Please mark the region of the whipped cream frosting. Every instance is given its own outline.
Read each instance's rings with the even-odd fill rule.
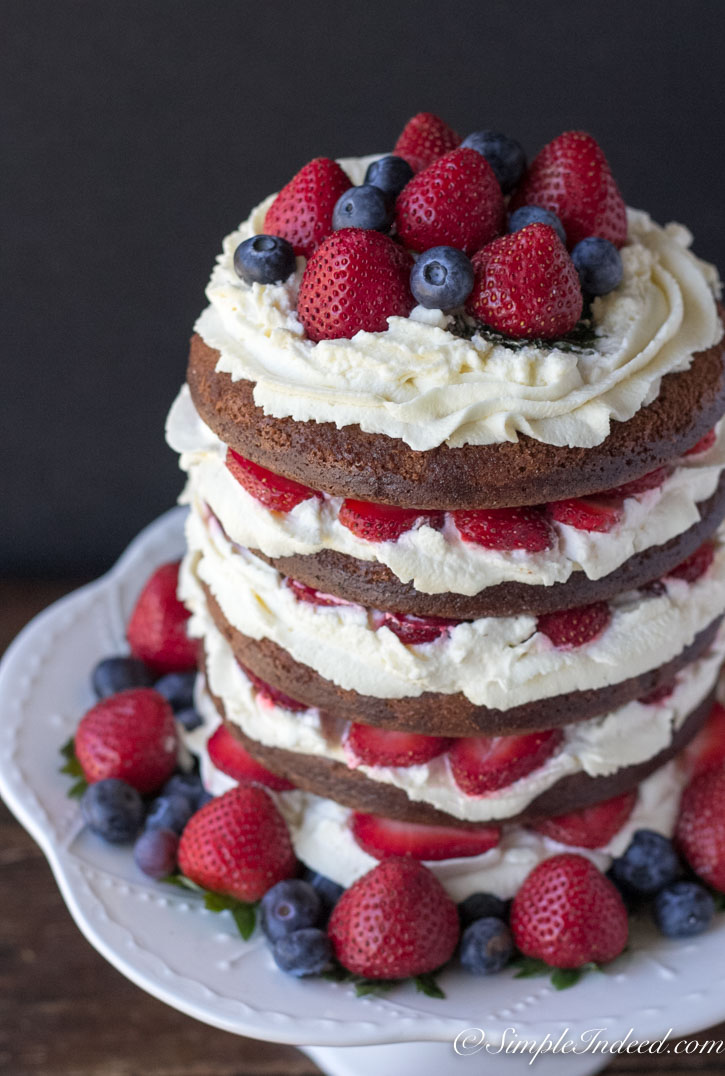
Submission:
[[[227,238],[206,292],[209,303],[195,327],[208,346],[220,351],[217,370],[254,383],[254,402],[270,416],[357,426],[367,432],[401,438],[414,450],[515,441],[520,433],[553,445],[592,447],[607,438],[612,420],[626,421],[657,396],[662,376],[689,368],[693,353],[715,345],[723,334],[713,292],[717,285],[715,270],[690,253],[691,234],[680,225],[658,226],[644,211],[628,210],[628,243],[621,251],[624,271],[621,284],[609,295],[596,299],[592,309],[598,336],[591,349],[575,352],[529,344],[516,351],[476,335],[469,341],[448,333],[449,315],[416,307],[408,318],[390,317],[385,333],[358,332],[352,339],[308,341],[296,314],[296,299],[306,260],[298,258],[297,270],[284,284],[246,286],[233,271],[233,253],[239,243],[262,230],[271,195]],[[370,157],[340,161],[354,183],[361,182]]]
[[[388,627],[372,628],[369,611],[358,605],[324,607],[298,600],[277,571],[241,547],[233,547],[213,518],[205,525],[196,506],[189,514],[186,530],[188,548],[187,563],[210,588],[229,623],[251,639],[271,639],[297,660],[344,689],[379,698],[417,697],[426,692],[463,693],[473,704],[503,711],[529,702],[579,690],[599,688],[637,676],[678,656],[725,608],[725,545],[718,539],[713,565],[694,585],[672,578],[662,594],[635,592],[619,596],[610,603],[612,614],[608,627],[595,639],[576,649],[557,648],[537,627],[536,617],[524,615],[459,622],[433,643],[405,646]]]
[[[654,546],[661,545],[695,525],[701,519],[697,505],[713,495],[725,464],[725,438],[719,423],[717,441],[707,452],[682,458],[674,471],[661,486],[624,501],[622,519],[607,533],[588,532],[553,521],[553,548],[541,553],[491,550],[462,540],[449,514],[442,530],[419,524],[396,541],[372,542],[360,539],[338,521],[341,498],[310,497],[286,513],[269,510],[240,485],[225,466],[226,447],[196,413],[187,385],[183,386],[167,418],[167,441],[180,455],[180,465],[190,476],[181,503],[207,503],[234,541],[273,558],[295,555],[312,555],[328,549],[360,559],[384,563],[402,583],[412,582],[417,591],[428,594],[449,593],[473,595],[487,587],[510,581],[547,586],[565,581],[579,570],[594,581],[614,571],[632,556]]]

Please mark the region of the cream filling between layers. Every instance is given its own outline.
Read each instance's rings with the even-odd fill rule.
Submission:
[[[461,692],[475,705],[502,710],[573,691],[600,688],[637,676],[678,656],[725,608],[725,548],[719,538],[712,567],[694,584],[669,579],[664,594],[634,592],[612,600],[609,626],[588,644],[571,650],[556,648],[536,626],[536,618],[526,615],[459,622],[433,643],[406,646],[386,627],[371,629],[368,610],[360,606],[323,607],[299,601],[277,571],[240,547],[233,547],[213,519],[206,526],[195,505],[187,520],[188,567],[193,560],[195,573],[210,589],[229,623],[251,639],[271,639],[299,661],[342,688],[377,698],[417,697],[426,692],[449,694]]]
[[[622,520],[607,533],[586,532],[564,524],[552,523],[555,539],[552,548],[542,553],[493,551],[462,540],[449,515],[442,532],[424,524],[403,534],[397,541],[369,542],[358,538],[337,520],[342,498],[310,497],[285,514],[267,509],[245,490],[225,466],[226,448],[195,411],[187,385],[183,387],[173,405],[167,421],[167,439],[170,447],[181,454],[180,465],[189,475],[187,488],[181,498],[183,503],[207,502],[232,540],[274,558],[295,555],[312,555],[328,549],[359,559],[384,563],[402,583],[411,582],[417,591],[428,594],[449,593],[473,595],[485,588],[509,581],[546,586],[565,581],[575,572],[582,571],[593,581],[609,574],[639,552],[664,544],[696,524],[701,517],[697,505],[713,495],[725,464],[725,440],[719,423],[717,441],[706,453],[680,459],[674,472],[660,487],[624,501]]]
[[[427,450],[444,443],[452,446],[516,441],[520,432],[549,444],[591,447],[607,438],[612,420],[625,421],[657,397],[663,375],[689,368],[693,353],[709,348],[723,335],[713,294],[718,285],[715,270],[689,252],[692,235],[680,225],[657,226],[645,212],[628,210],[628,244],[622,249],[623,281],[611,294],[595,300],[593,310],[598,336],[591,350],[575,352],[529,344],[516,351],[478,336],[468,341],[448,333],[449,316],[417,307],[408,318],[390,317],[386,333],[359,332],[351,339],[325,340],[315,344],[306,338],[296,314],[296,299],[306,260],[299,258],[296,271],[283,285],[244,285],[233,271],[233,252],[241,241],[262,230],[271,195],[226,239],[206,292],[209,303],[195,327],[206,343],[220,352],[217,370],[254,383],[254,402],[271,416],[357,426],[367,432],[402,438],[413,450]],[[341,161],[353,183],[360,182],[371,157]]]

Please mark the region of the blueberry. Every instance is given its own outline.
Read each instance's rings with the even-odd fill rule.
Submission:
[[[327,968],[332,958],[332,947],[326,932],[317,928],[304,928],[281,937],[273,944],[272,953],[275,961],[282,970],[298,977],[319,974]]]
[[[164,784],[159,794],[161,797],[178,795],[188,799],[195,808],[204,791],[200,775],[195,771],[187,773],[176,773]]]
[[[553,212],[534,205],[525,205],[514,211],[509,218],[509,232],[514,233],[531,224],[538,223],[546,224],[554,229],[564,245],[566,245],[566,236],[565,231],[559,219]]]
[[[259,234],[244,241],[236,248],[233,259],[235,272],[246,283],[272,284],[284,282],[295,271],[296,263],[294,249],[288,241],[278,236]]]
[[[102,660],[95,667],[92,674],[92,687],[99,699],[105,698],[127,689],[153,686],[155,676],[139,658],[124,656],[114,656]]]
[[[465,929],[462,935],[460,950],[460,960],[463,967],[472,974],[487,975],[496,973],[508,964],[513,954],[513,941],[508,926],[500,919],[493,917],[485,917],[476,920]]]
[[[261,924],[263,932],[270,940],[275,941],[283,936],[304,928],[316,926],[321,918],[322,907],[320,898],[315,888],[307,882],[300,879],[292,879],[279,882],[266,892],[261,903]]]
[[[715,902],[710,892],[698,883],[689,881],[677,881],[666,886],[657,894],[654,907],[654,916],[657,926],[664,935],[674,938],[681,938],[694,936],[707,930],[713,919],[715,911]]]
[[[196,670],[185,672],[172,672],[161,677],[154,685],[155,689],[167,699],[175,712],[188,709],[193,707],[193,698],[196,679]]]
[[[377,187],[390,197],[394,198],[401,192],[403,188],[413,177],[414,173],[412,168],[408,162],[400,157],[389,155],[372,162],[367,168],[364,179],[364,184]]]
[[[488,161],[504,193],[509,193],[518,183],[526,166],[525,152],[519,142],[502,133],[489,130],[481,130],[468,135],[462,143],[462,147],[469,147],[474,149]]]
[[[464,928],[477,919],[493,917],[504,921],[508,921],[509,903],[491,894],[485,893],[474,893],[457,905],[461,924]]]
[[[637,831],[623,856],[612,862],[611,873],[617,883],[634,894],[645,896],[653,895],[669,883],[677,879],[681,872],[680,862],[671,842],[661,834],[650,830],[643,829]]]
[[[411,273],[411,289],[416,300],[425,307],[446,310],[450,310],[463,304],[470,293],[474,283],[474,272],[470,259],[461,251],[453,247],[439,246],[428,249],[417,260]]]
[[[185,795],[173,793],[160,796],[153,801],[146,817],[146,829],[168,829],[176,833],[180,834],[194,811],[195,803]]]
[[[609,240],[591,235],[578,243],[572,250],[571,257],[579,275],[582,290],[592,296],[599,296],[607,294],[617,287],[622,280],[623,268],[620,253]]]
[[[110,843],[119,844],[130,842],[136,837],[142,826],[144,818],[144,805],[141,797],[137,790],[125,782],[115,778],[107,778],[88,786],[81,800],[81,806],[83,818],[91,830]]]
[[[199,713],[192,707],[186,707],[175,712],[175,717],[178,723],[188,732],[194,731],[197,728],[201,727],[203,720]]]
[[[134,860],[142,872],[156,879],[164,878],[175,872],[177,864],[177,853],[179,838],[177,834],[170,829],[158,828],[160,829],[147,829],[137,840],[134,847]]]
[[[357,228],[387,232],[392,222],[392,207],[388,198],[377,186],[367,184],[357,187],[352,187],[339,198],[334,208],[332,220],[333,229],[338,230],[345,228]]]
[[[322,874],[308,869],[305,874],[305,879],[317,892],[320,897],[326,915],[330,913],[344,891],[344,887],[335,882]]]

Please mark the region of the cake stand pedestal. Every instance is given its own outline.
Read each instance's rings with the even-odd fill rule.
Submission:
[[[606,1068],[612,1058],[593,1055],[541,1055],[532,1063],[530,1054],[486,1054],[482,1052],[466,1056],[456,1054],[451,1044],[424,1042],[360,1047],[302,1047],[302,1051],[328,1076],[370,1076],[371,1072],[379,1076],[466,1076],[493,1069],[502,1076],[522,1076],[534,1072],[536,1076],[593,1076]]]

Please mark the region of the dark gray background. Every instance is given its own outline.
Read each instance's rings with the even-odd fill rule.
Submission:
[[[163,419],[184,372],[187,342],[220,241],[266,193],[279,188],[310,157],[386,151],[409,116],[422,109],[436,111],[461,132],[493,126],[517,136],[531,154],[563,128],[587,127],[603,144],[628,203],[648,208],[656,218],[685,220],[696,235],[697,252],[725,266],[725,200],[723,196],[723,38],[725,7],[719,0],[582,0],[458,3],[453,0],[362,0],[358,3],[224,0],[18,0],[4,4],[0,72],[6,146],[2,164],[3,337],[0,442],[6,524],[0,530],[0,572],[27,574],[89,573],[105,569],[140,527],[173,503],[181,483],[174,458],[163,442]]]

